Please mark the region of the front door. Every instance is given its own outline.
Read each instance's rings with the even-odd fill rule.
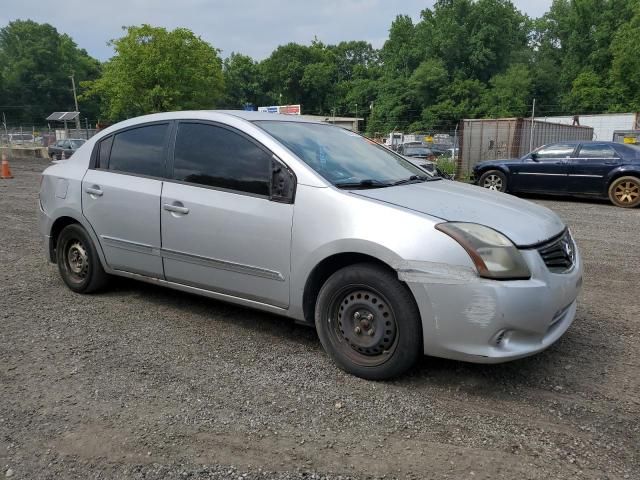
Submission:
[[[293,205],[269,200],[273,157],[271,153],[241,133],[230,128],[208,123],[181,122],[178,127],[172,165],[172,180],[164,183],[161,204],[161,233],[165,275],[167,280],[287,308],[289,302],[290,251]]]
[[[606,193],[606,185],[604,179],[611,170],[620,164],[620,157],[611,145],[600,143],[589,143],[581,146],[575,158],[572,159],[569,165],[569,193],[602,194]]]
[[[529,156],[509,167],[512,173],[512,190],[517,191],[548,193],[567,193],[568,166],[569,161],[577,145],[567,144],[553,144],[541,148],[535,152],[535,160]]]
[[[150,125],[127,130],[105,138],[99,143],[96,168],[88,169],[82,183],[82,205],[83,213],[95,231],[104,252],[107,264],[114,269],[160,278],[164,275],[160,250],[160,203],[169,131],[169,123]]]

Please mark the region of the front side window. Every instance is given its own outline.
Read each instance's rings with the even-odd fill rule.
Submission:
[[[587,144],[582,146],[580,151],[579,158],[592,158],[596,159],[609,158],[617,158],[617,155],[615,151],[611,146],[604,144]]]
[[[192,123],[180,123],[178,130],[175,147],[173,176],[175,180],[261,195],[269,196],[272,155],[241,135],[228,129],[208,124]]]
[[[537,159],[544,160],[542,159],[565,158],[572,155],[575,149],[575,145],[565,144],[554,144],[552,145],[544,146],[534,152],[537,154]]]
[[[381,187],[404,181],[424,177],[425,172],[391,151],[355,133],[336,126],[313,123],[265,120],[254,122],[290,150],[325,179],[338,187],[358,184],[371,187]]]
[[[157,124],[131,129],[115,134],[109,160],[108,169],[120,172],[147,176],[160,177],[164,176],[165,155],[164,145],[169,124]]]

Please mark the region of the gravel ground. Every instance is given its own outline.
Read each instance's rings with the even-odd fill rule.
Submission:
[[[393,382],[367,382],[340,372],[326,357],[314,331],[275,316],[132,281],[115,280],[107,292],[89,296],[75,295],[64,286],[54,265],[46,263],[37,230],[37,191],[44,160],[13,161],[14,180],[0,180],[0,475],[16,478],[376,478],[380,477],[497,479],[640,478],[640,375],[638,349],[640,338],[640,247],[640,210],[618,209],[604,202],[535,200],[555,210],[571,226],[585,260],[585,281],[576,321],[567,334],[549,350],[534,357],[503,365],[487,366],[427,358],[409,374]]]

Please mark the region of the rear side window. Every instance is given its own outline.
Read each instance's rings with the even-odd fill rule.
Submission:
[[[108,165],[109,170],[140,175],[159,177],[164,176],[165,154],[164,145],[169,124],[157,124],[131,129],[114,135]]]
[[[580,158],[594,158],[598,159],[603,158],[616,158],[617,156],[616,152],[611,146],[604,144],[587,144],[582,146],[579,155]]]
[[[195,123],[180,123],[178,130],[175,147],[173,176],[176,180],[261,195],[269,195],[271,160],[272,155],[241,135],[228,129],[212,125]]]

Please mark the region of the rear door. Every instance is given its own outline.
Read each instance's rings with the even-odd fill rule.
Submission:
[[[571,160],[569,167],[569,193],[601,194],[605,193],[605,179],[609,171],[618,166],[621,162],[620,157],[613,147],[605,143],[591,143],[581,145],[576,157]]]
[[[559,144],[545,146],[536,151],[536,161],[528,156],[509,167],[512,173],[512,190],[523,191],[560,194],[568,191],[567,179],[569,162],[576,148],[575,144]]]
[[[176,136],[171,180],[166,181],[162,193],[161,227],[162,251],[166,279],[214,291],[287,308],[289,302],[290,251],[293,205],[272,200],[270,196],[272,170],[275,160],[272,153],[243,133],[223,125],[197,122],[180,122]]]
[[[87,171],[82,183],[82,203],[83,213],[90,223],[99,239],[109,266],[115,269],[158,278],[163,278],[163,267],[160,252],[160,198],[165,170],[168,142],[171,124],[165,122],[139,126],[122,131],[101,140],[96,151],[95,166]]]

